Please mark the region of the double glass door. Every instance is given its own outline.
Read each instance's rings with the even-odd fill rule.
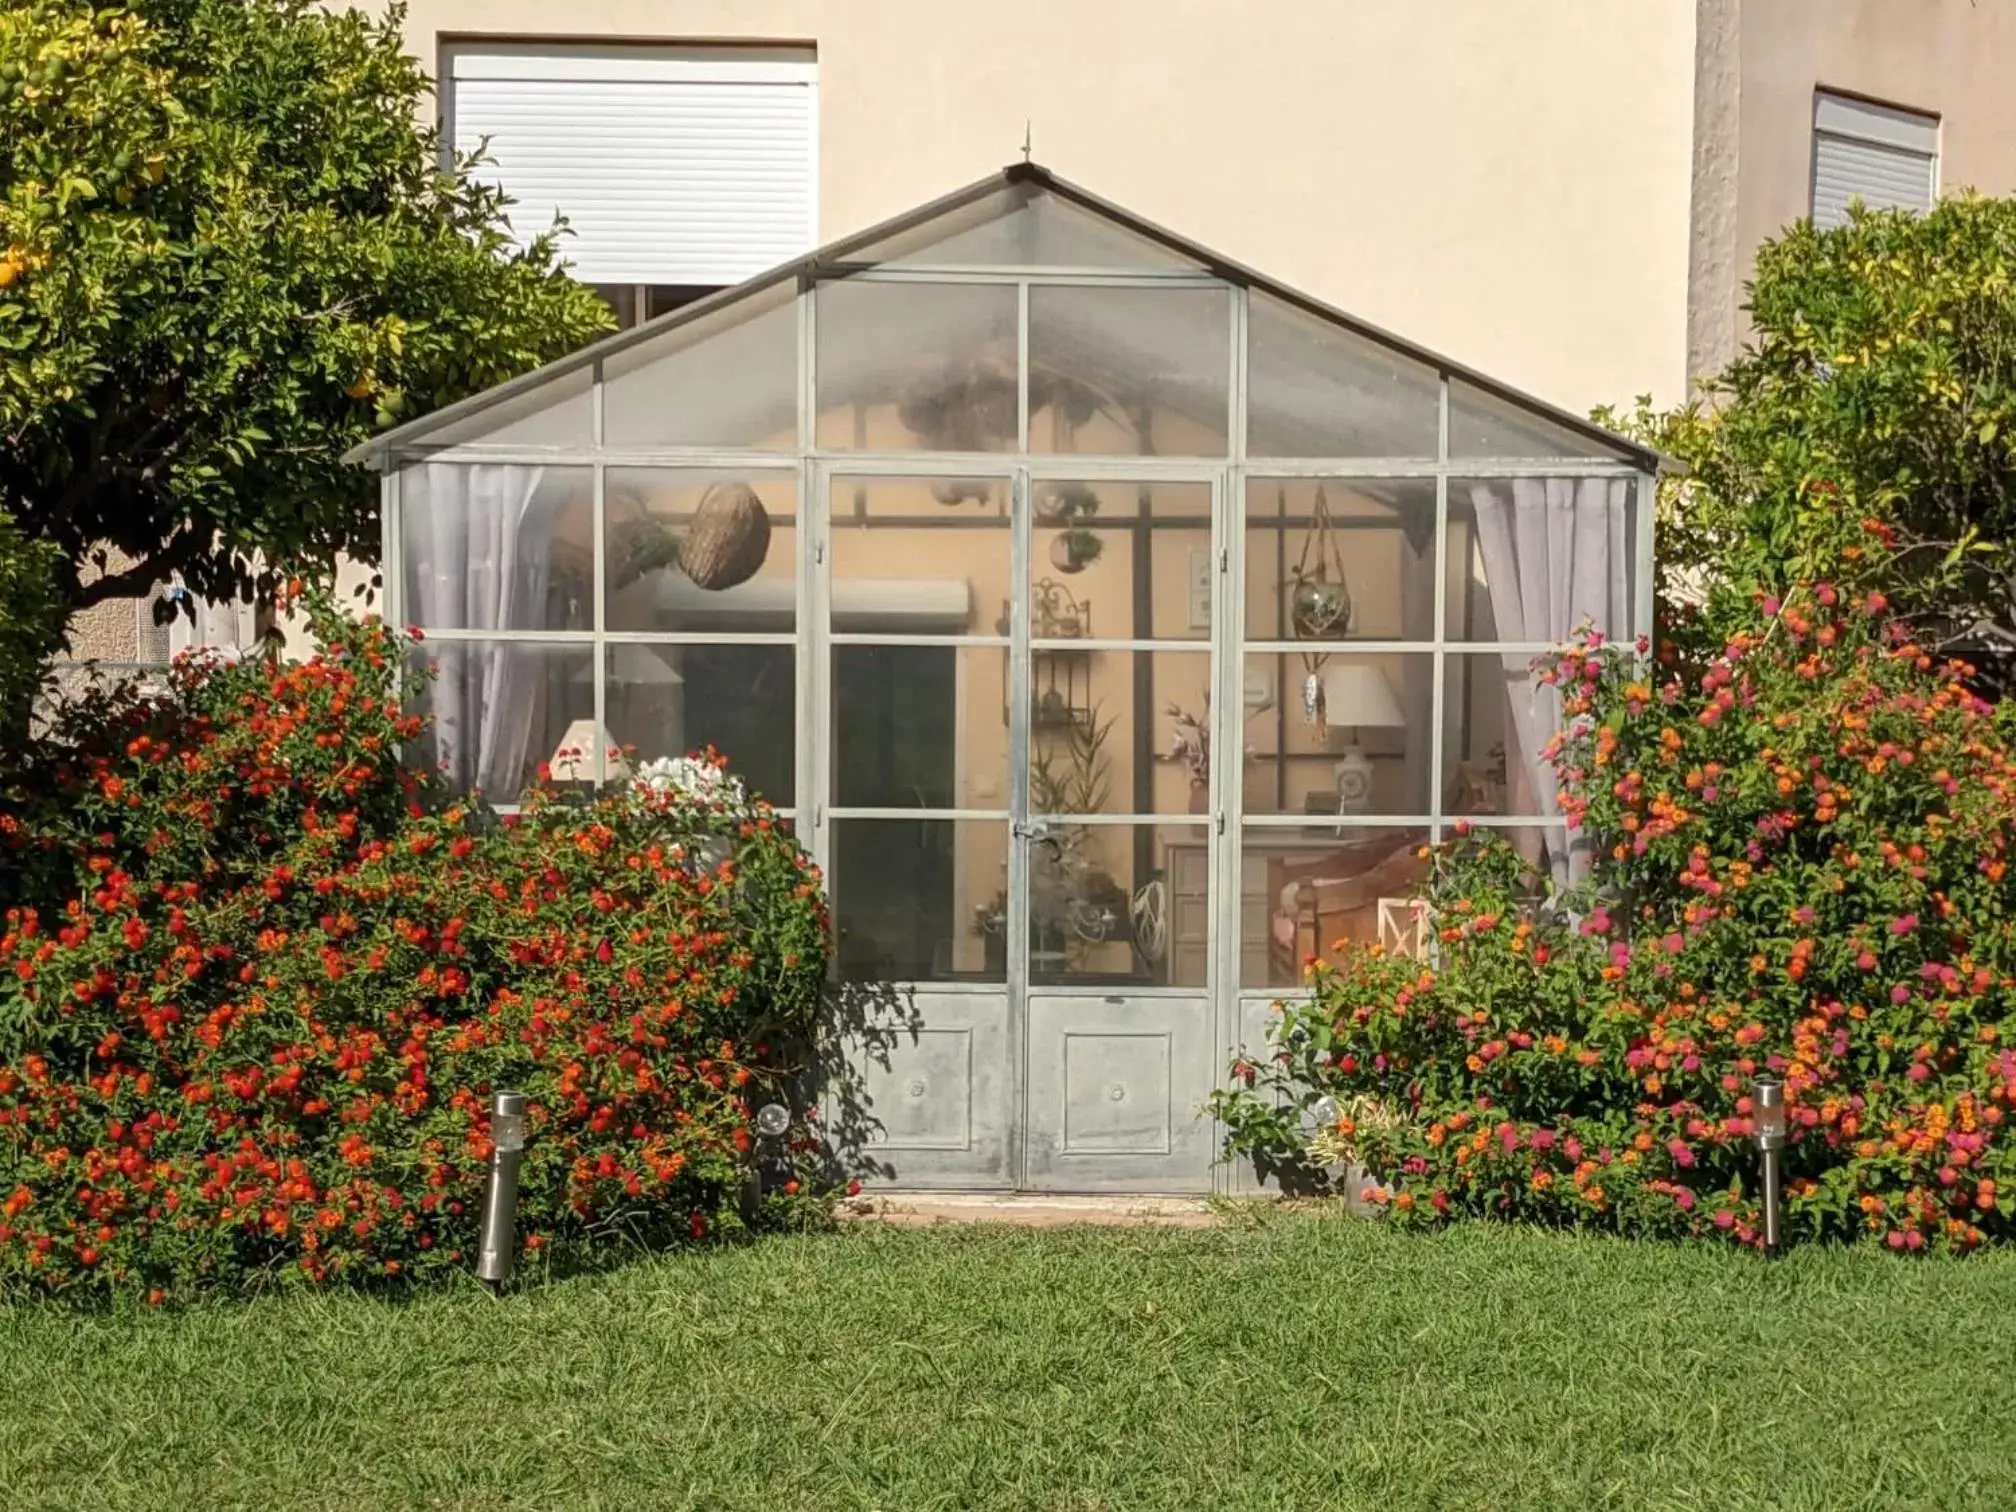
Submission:
[[[828,508],[811,560],[821,631],[804,650],[827,731],[812,754],[814,845],[829,868],[845,996],[878,1020],[851,1060],[858,1123],[885,1178],[903,1185],[1093,1190],[1201,1190],[1210,1186],[1211,1134],[1199,1111],[1217,1069],[1211,907],[1219,838],[1209,756],[1220,666],[1211,652],[1223,493],[1217,469],[1153,468],[1118,476],[1090,466],[1021,466],[979,475],[853,471],[824,464],[812,482]]]

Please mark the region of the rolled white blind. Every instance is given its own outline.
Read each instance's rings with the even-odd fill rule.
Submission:
[[[521,241],[538,234],[564,213],[572,230],[561,251],[584,281],[613,284],[729,285],[803,253],[816,244],[816,65],[808,62],[709,60],[622,48],[567,50],[501,45],[452,49],[449,57],[448,134],[457,153],[472,151],[487,138],[492,162],[477,170],[517,200],[510,217]]]
[[[1938,124],[1935,118],[1822,92],[1816,98],[1814,125],[1812,218],[1822,230],[1847,223],[1849,202],[1858,199],[1869,209],[1902,208],[1921,212],[1930,209],[1936,197]]]

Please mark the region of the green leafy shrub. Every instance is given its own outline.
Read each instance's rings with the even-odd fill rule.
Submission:
[[[485,1164],[488,1092],[512,1086],[530,1098],[519,1232],[527,1252],[587,1264],[629,1245],[688,1241],[736,1223],[757,1104],[791,1096],[818,1005],[828,934],[819,880],[780,822],[725,781],[641,783],[582,803],[535,791],[515,817],[448,800],[397,758],[419,729],[397,697],[401,644],[381,626],[323,613],[316,627],[326,649],[310,661],[182,662],[165,699],[119,698],[65,725],[35,798],[6,817],[3,837],[44,901],[17,902],[0,937],[0,1292],[179,1291],[293,1280],[433,1278],[468,1267]]]
[[[1786,1162],[1788,1234],[1805,1239],[1876,1235],[1897,1249],[1962,1249],[2010,1237],[2008,1116],[2016,1107],[2016,1049],[2007,1020],[2016,984],[2016,891],[2008,872],[2016,830],[2016,715],[1983,702],[1967,685],[1971,669],[1940,663],[1891,620],[1880,594],[1853,601],[1826,584],[1762,603],[1703,671],[1656,680],[1642,656],[1592,644],[1566,651],[1543,674],[1561,690],[1567,723],[1554,755],[1568,814],[1592,854],[1589,878],[1557,895],[1503,843],[1470,834],[1434,852],[1426,893],[1437,929],[1432,961],[1365,952],[1313,971],[1311,999],[1284,1007],[1268,1053],[1241,1062],[1242,1086],[1218,1099],[1234,1148],[1289,1167],[1358,1160],[1374,1174],[1372,1196],[1407,1224],[1478,1215],[1756,1244],[1760,1220],[1749,1094],[1754,1076],[1782,1075],[1792,1119]]]

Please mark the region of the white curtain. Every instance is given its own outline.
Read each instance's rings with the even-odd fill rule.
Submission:
[[[1628,513],[1629,479],[1537,478],[1472,486],[1471,498],[1498,639],[1559,644],[1587,623],[1615,636],[1630,626]],[[1560,700],[1554,688],[1538,685],[1531,675],[1532,653],[1520,652],[1503,656],[1503,682],[1513,724],[1508,747],[1516,744],[1516,759],[1508,756],[1508,806],[1513,813],[1554,815],[1558,810],[1554,773],[1541,752],[1561,724]],[[1546,845],[1544,860],[1559,885],[1575,881],[1588,870],[1587,844],[1576,838],[1564,855]],[[1540,846],[1529,846],[1529,858],[1541,861]]]
[[[482,630],[539,628],[543,623],[554,533],[555,501],[540,498],[542,467],[510,464],[426,464],[422,489],[404,497],[406,550],[419,554],[406,571],[417,598],[407,617],[422,626]],[[438,672],[431,695],[438,755],[449,781],[459,789],[479,788],[495,800],[513,801],[521,788],[542,689],[541,665],[536,649],[521,644],[438,641],[431,644]]]

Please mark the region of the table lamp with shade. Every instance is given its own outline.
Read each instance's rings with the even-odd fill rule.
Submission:
[[[1363,730],[1377,728],[1404,728],[1407,721],[1384,673],[1375,665],[1364,661],[1332,661],[1322,672],[1325,722],[1333,743],[1342,741],[1338,759],[1333,767],[1339,813],[1363,813],[1372,805],[1373,769],[1358,739]]]
[[[592,782],[597,778],[595,760],[598,729],[604,757],[601,775],[605,782],[623,781],[633,775],[621,748],[595,720],[589,718],[572,721],[556,746],[548,765],[550,779],[555,783]]]
[[[666,661],[659,648],[641,644],[621,644],[611,649],[608,678],[611,693],[639,686],[668,690],[683,689],[684,677]],[[594,776],[594,721],[577,719],[570,724],[549,765],[554,782],[592,781]],[[603,779],[611,782],[627,780],[633,773],[621,747],[605,727],[601,732],[605,755]],[[666,692],[659,695],[672,701],[672,722],[679,723],[681,692]],[[576,684],[593,684],[592,668],[584,668],[569,679]],[[627,729],[613,708],[609,717]]]

